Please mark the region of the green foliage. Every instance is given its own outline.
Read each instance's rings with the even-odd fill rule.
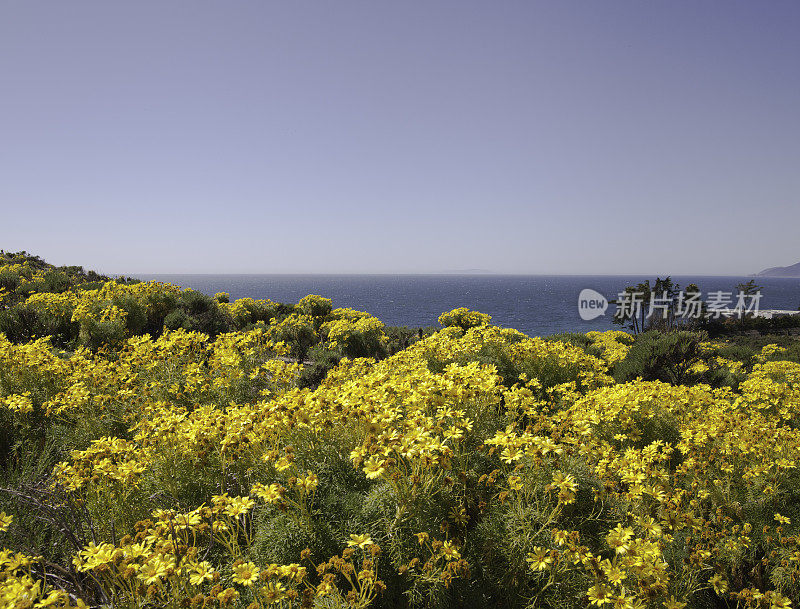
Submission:
[[[299,386],[305,388],[316,388],[333,368],[341,361],[342,357],[341,353],[337,350],[320,343],[312,347],[309,351],[306,356],[312,363],[304,367],[299,380]]]
[[[21,284],[23,278],[22,274],[10,268],[2,267],[0,270],[0,288],[7,290],[9,292],[14,292]]]
[[[285,342],[290,348],[290,356],[301,361],[306,359],[309,349],[320,341],[315,328],[316,324],[313,318],[297,313],[292,313],[279,322],[274,318],[270,325],[270,334],[275,340]]]
[[[81,345],[91,349],[96,350],[104,346],[116,347],[122,344],[126,336],[126,329],[124,321],[120,320],[116,320],[100,321],[92,319],[87,319],[81,325],[79,335],[79,341]]]
[[[227,331],[229,327],[216,299],[193,290],[185,290],[178,298],[175,309],[165,318],[164,323],[167,328],[173,330],[180,328],[185,330],[205,333],[214,336]]]
[[[56,267],[46,262],[39,257],[31,255],[24,251],[15,253],[0,250],[0,304],[11,307],[22,302],[31,295],[37,293],[61,293],[85,284],[89,282],[108,282],[110,278],[92,271],[86,272],[81,266],[68,266]]]
[[[675,384],[681,384],[689,380],[689,369],[702,359],[700,344],[709,338],[704,332],[678,331],[664,333],[649,331],[637,336],[626,357],[617,364],[614,373],[615,380],[622,383],[639,378],[646,381],[658,380]]]
[[[315,295],[307,295],[298,302],[297,309],[307,316],[318,318],[326,317],[332,310],[332,300],[330,299]]]
[[[377,359],[381,359],[386,356],[386,337],[383,331],[383,324],[378,320],[370,316],[353,322],[346,320],[339,320],[325,325],[326,339],[331,347],[339,350],[343,355],[352,359],[367,357]]]
[[[238,330],[248,329],[260,322],[264,324],[269,324],[271,320],[277,317],[281,309],[284,305],[267,300],[255,300],[251,298],[238,299],[229,309],[233,320],[233,326]]]
[[[420,338],[420,329],[416,328],[410,328],[406,326],[384,326],[384,333],[386,337],[386,350],[389,356],[409,347]]]
[[[566,333],[560,333],[544,337],[544,340],[549,341],[556,341],[565,342],[581,348],[588,352],[592,345],[592,340],[586,333],[568,332]]]

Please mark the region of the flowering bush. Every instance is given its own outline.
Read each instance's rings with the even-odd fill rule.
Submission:
[[[71,296],[37,297],[31,302],[43,312],[123,325],[126,331],[94,349],[59,350],[48,337],[15,343],[0,334],[0,545],[0,604],[11,607],[82,606],[147,607],[442,607],[446,606],[664,608],[707,606],[784,608],[800,601],[800,473],[800,364],[775,359],[781,352],[771,346],[747,363],[722,357],[719,344],[695,345],[703,365],[737,374],[738,383],[721,386],[686,381],[709,373],[695,362],[677,361],[683,378],[615,381],[611,373],[636,346],[622,333],[589,333],[584,348],[571,342],[539,339],[489,325],[484,317],[443,314],[477,322],[455,323],[387,357],[344,357],[314,386],[301,386],[304,364],[291,354],[305,340],[348,353],[356,339],[382,341],[383,325],[365,312],[329,308],[321,297],[311,297],[296,311],[279,314],[248,329],[211,335],[182,328],[147,337],[131,334],[125,295],[142,302],[174,288],[112,284]],[[260,303],[216,303],[245,327]]]
[[[461,307],[442,314],[438,319],[439,322],[442,327],[451,327],[456,326],[466,330],[470,328],[488,325],[491,320],[491,316]]]
[[[357,317],[341,317],[325,323],[321,328],[327,337],[327,343],[330,348],[341,350],[346,357],[379,357],[387,340],[384,330],[384,324],[379,320],[369,315],[364,315]]]

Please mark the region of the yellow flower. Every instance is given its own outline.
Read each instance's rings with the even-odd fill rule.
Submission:
[[[191,566],[190,579],[190,583],[194,585],[199,585],[206,581],[212,580],[215,570],[206,560],[199,563],[193,563]]]
[[[790,518],[780,515],[782,514],[776,513],[774,516],[774,520],[775,520],[781,524],[790,524],[791,522]]]
[[[283,496],[285,489],[280,484],[274,483],[267,486],[257,482],[253,487],[251,492],[268,503],[277,503]]]
[[[266,586],[262,587],[259,591],[261,595],[267,602],[267,604],[272,604],[280,602],[286,598],[286,589],[281,582],[269,582]]]
[[[637,605],[635,599],[632,597],[623,594],[616,596],[613,600],[613,605],[614,609],[634,609]]]
[[[112,555],[114,550],[114,546],[108,543],[103,543],[96,545],[92,542],[80,552],[79,557],[76,557],[76,566],[81,558],[83,559],[83,564],[79,566],[79,570],[86,571],[91,570],[112,560]]]
[[[662,533],[662,526],[650,516],[640,523],[643,529],[647,532],[650,537],[656,538],[661,537]]]
[[[13,411],[23,414],[33,411],[33,404],[31,398],[31,391],[27,391],[22,394],[11,395],[3,399],[0,399],[0,405],[3,405]]]
[[[243,497],[233,497],[228,499],[227,504],[224,509],[224,513],[232,517],[237,518],[245,514],[254,506],[255,502],[249,497]]]
[[[348,547],[358,547],[362,549],[374,543],[369,535],[366,534],[362,535],[351,534],[348,543]]]
[[[606,576],[609,582],[613,584],[619,584],[626,579],[627,575],[626,572],[615,565],[611,565],[609,569],[604,569]]]
[[[526,560],[530,566],[531,569],[535,571],[546,569],[553,561],[553,559],[549,552],[546,548],[535,546],[533,552],[528,554]]]
[[[275,467],[278,471],[283,472],[291,467],[291,462],[288,458],[284,456],[279,458],[275,463]]]
[[[791,600],[788,598],[778,593],[773,593],[771,600],[771,609],[789,609],[792,605]]]
[[[239,595],[237,591],[233,588],[227,588],[217,594],[217,600],[224,606],[232,602]]]
[[[670,596],[670,598],[663,602],[665,609],[683,609],[687,604],[684,602],[677,601],[674,596]]]
[[[303,580],[306,574],[306,568],[294,563],[293,564],[278,566],[278,573],[280,578],[285,578],[299,582]]]
[[[501,454],[501,458],[505,463],[510,464],[514,462],[519,460],[524,455],[524,451],[518,448],[505,447]]]
[[[610,531],[606,538],[606,540],[610,548],[615,550],[617,554],[626,554],[630,547],[629,541],[633,535],[633,530],[629,528],[623,527],[619,523],[616,528]]]
[[[728,589],[728,583],[721,575],[715,575],[710,578],[709,582],[712,586],[715,592],[719,595],[724,594]]]
[[[13,521],[13,516],[4,514],[6,512],[0,512],[0,532],[5,532]]]
[[[523,485],[522,484],[522,480],[520,476],[513,475],[508,478],[509,487],[513,490],[521,490]]]
[[[66,607],[70,606],[68,594],[64,591],[60,590],[51,590],[46,596],[35,604],[36,609],[44,608],[54,606],[59,606]]]
[[[559,502],[568,504],[575,502],[575,493],[578,487],[574,477],[570,474],[565,474],[559,470],[553,473],[553,480],[551,488],[558,488],[558,498]]]
[[[567,541],[568,537],[568,532],[563,530],[553,529],[553,538],[555,542],[559,545],[565,545]]]
[[[461,556],[457,549],[454,547],[450,541],[444,541],[440,551],[442,556],[448,561],[454,560],[458,560]]]
[[[365,461],[363,469],[368,479],[374,479],[380,477],[385,471],[385,460],[379,459],[375,457],[371,457]]]
[[[611,589],[604,584],[598,583],[588,590],[587,595],[592,605],[593,604],[599,606],[606,604],[611,604],[613,600]]]
[[[241,563],[232,567],[233,575],[233,582],[245,586],[250,586],[257,581],[260,573],[260,569],[256,565],[251,562]]]
[[[171,566],[168,562],[159,557],[153,557],[144,564],[139,571],[138,576],[147,586],[160,583],[161,579],[167,576],[168,571]]]
[[[319,483],[319,478],[314,474],[308,471],[306,476],[298,478],[297,483],[298,487],[299,487],[306,492],[310,493],[314,491],[317,487]]]

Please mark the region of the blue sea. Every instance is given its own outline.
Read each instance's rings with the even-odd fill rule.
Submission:
[[[589,287],[611,300],[627,286],[638,284],[649,277],[642,276],[402,275],[244,275],[162,274],[158,275],[139,275],[139,279],[169,282],[211,295],[228,291],[232,300],[244,297],[294,303],[307,294],[318,294],[332,299],[335,307],[348,307],[368,312],[389,325],[416,327],[436,326],[440,313],[462,306],[490,314],[494,324],[517,329],[531,336],[544,336],[562,332],[619,329],[611,323],[615,305],[610,305],[605,315],[591,321],[582,321],[578,311],[578,294]],[[800,279],[774,278],[754,278],[762,288],[759,309],[797,309],[800,305]],[[703,301],[711,291],[735,292],[737,284],[747,281],[753,277],[709,276],[672,276],[673,281],[682,287],[694,282],[703,291]],[[651,285],[656,277],[650,277]]]

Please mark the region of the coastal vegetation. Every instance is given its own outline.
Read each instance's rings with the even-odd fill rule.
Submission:
[[[657,328],[635,334],[620,331],[535,337],[495,326],[486,314],[459,308],[440,315],[438,329],[389,328],[367,312],[333,307],[330,299],[310,294],[295,304],[207,295],[167,284],[104,277],[77,267],[54,268],[32,255],[0,253],[0,548],[0,607],[471,607],[748,608],[783,609],[800,603],[800,350],[794,337],[711,337],[704,329]]]
[[[651,286],[650,279],[626,288],[611,302],[619,306],[612,323],[625,327],[635,334],[652,330],[667,332],[678,330],[701,330],[713,337],[729,338],[746,332],[750,335],[765,335],[800,334],[800,314],[788,314],[792,311],[782,311],[780,315],[773,317],[754,315],[761,309],[756,305],[760,300],[762,288],[753,279],[731,286],[731,292],[719,291],[706,294],[708,300],[701,299],[704,293],[697,284],[692,283],[682,288],[668,276],[664,278],[657,277]],[[729,310],[734,314],[728,315],[721,313]],[[714,309],[709,309],[709,302]]]

